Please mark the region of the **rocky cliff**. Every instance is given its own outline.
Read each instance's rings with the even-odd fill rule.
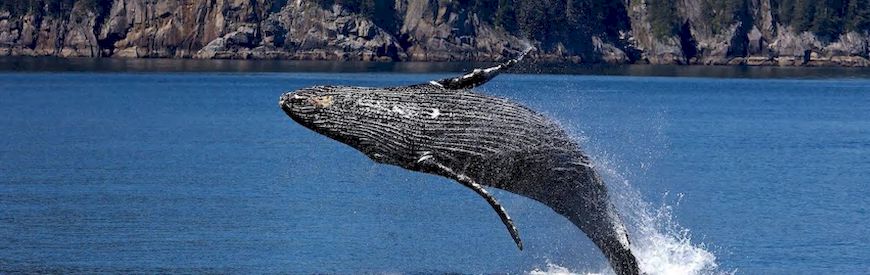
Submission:
[[[830,36],[783,23],[782,0],[658,0],[602,1],[576,0],[515,2],[508,0],[457,1],[441,0],[340,1],[280,0],[64,0],[57,6],[49,1],[30,1],[24,4],[0,6],[0,55],[83,57],[279,59],[393,61],[495,61],[510,57],[530,45],[540,48],[533,58],[548,60],[593,63],[804,65],[870,66],[870,31],[860,25]]]

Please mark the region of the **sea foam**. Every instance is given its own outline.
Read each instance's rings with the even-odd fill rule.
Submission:
[[[591,155],[597,171],[601,173],[607,183],[612,202],[618,210],[621,218],[625,224],[631,239],[631,249],[637,258],[641,274],[656,275],[696,275],[729,274],[736,272],[721,271],[715,255],[707,245],[694,242],[690,230],[680,225],[674,218],[673,208],[678,206],[683,194],[678,194],[672,205],[666,204],[669,195],[665,193],[662,205],[656,206],[645,201],[639,190],[629,182],[629,176],[620,171],[632,169],[623,169],[612,161],[613,157],[603,153]],[[575,274],[596,275],[615,274],[609,266],[597,271],[576,271],[548,261],[546,267],[532,270],[527,273],[536,275],[549,274]],[[574,136],[581,144],[590,145],[590,140],[584,134],[574,132]],[[641,169],[649,169],[649,164],[641,164]],[[650,155],[650,161],[656,157]],[[651,151],[658,151],[648,147]],[[569,131],[575,129],[568,127]]]

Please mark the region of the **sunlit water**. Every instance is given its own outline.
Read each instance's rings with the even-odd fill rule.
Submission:
[[[610,272],[601,254],[579,230],[549,209],[529,199],[499,191],[494,192],[515,219],[527,249],[518,251],[494,212],[473,192],[450,180],[376,164],[355,150],[295,125],[276,105],[281,92],[318,84],[389,86],[417,83],[446,75],[378,73],[340,74],[272,73],[242,74],[196,73],[186,74],[0,73],[0,271],[51,272],[383,273],[533,273],[606,274]],[[870,203],[867,197],[870,168],[870,80],[764,80],[526,75],[503,75],[479,91],[510,98],[555,118],[582,143],[605,177],[629,229],[642,269],[650,274],[860,274],[870,272]]]

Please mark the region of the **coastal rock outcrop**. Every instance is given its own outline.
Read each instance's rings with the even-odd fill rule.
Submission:
[[[657,64],[751,65],[808,66],[868,66],[870,54],[867,42],[870,38],[870,29],[847,32],[828,39],[811,31],[799,31],[794,27],[777,20],[778,15],[775,6],[785,4],[774,0],[727,1],[703,1],[683,0],[665,8],[666,12],[660,12],[664,8],[652,4],[663,5],[669,1],[631,1],[630,16],[637,45],[643,52],[642,61]],[[657,17],[651,15],[651,8],[660,9]]]
[[[870,19],[859,17],[840,20],[851,24],[839,32],[830,32],[818,18],[800,23],[797,18],[786,19],[781,0],[758,0],[736,1],[717,0],[569,1],[559,2],[397,0],[380,1],[246,0],[200,0],[180,1],[158,0],[82,0],[60,1],[60,6],[26,6],[34,1],[10,0],[0,6],[0,56],[118,57],[125,58],[283,59],[389,61],[496,61],[511,57],[531,45],[540,49],[530,57],[541,60],[592,63],[621,63],[808,66],[870,66]],[[870,7],[850,0],[844,4],[850,14],[870,14]]]
[[[191,57],[211,42],[242,27],[257,29],[261,18],[266,14],[266,0],[225,0],[207,1],[203,0],[183,1],[171,1],[115,0],[98,34],[104,49],[104,56],[133,57],[187,58]]]
[[[530,45],[517,37],[502,31],[495,30],[492,26],[482,23],[478,16],[446,1],[430,1],[409,0],[397,2],[397,6],[402,19],[398,36],[402,37],[409,60],[416,61],[462,61],[466,60],[481,61],[501,60],[507,57],[512,57]]]

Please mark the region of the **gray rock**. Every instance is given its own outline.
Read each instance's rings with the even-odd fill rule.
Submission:
[[[58,55],[62,57],[98,57],[100,53],[99,46],[94,32],[96,21],[96,14],[92,11],[88,10],[83,6],[83,2],[77,2],[72,11],[69,21],[66,26],[65,34],[59,34],[63,37],[63,45]]]
[[[413,61],[497,61],[509,58],[533,44],[540,49],[529,58],[558,61],[581,62],[680,64],[745,64],[750,65],[867,66],[870,36],[867,32],[849,32],[831,42],[823,41],[811,33],[798,33],[776,22],[770,0],[751,0],[731,25],[714,26],[711,21],[710,1],[677,0],[677,16],[683,27],[677,34],[660,37],[653,36],[647,1],[625,1],[631,30],[621,30],[618,38],[597,34],[566,41],[548,42],[545,49],[540,41],[526,41],[519,36],[494,27],[469,9],[459,6],[454,1],[396,0],[393,8],[398,19],[395,25],[379,26],[371,19],[336,5],[325,8],[313,0],[286,1],[279,9],[271,6],[279,2],[263,0],[113,0],[106,13],[99,16],[77,4],[71,14],[58,17],[30,15],[16,15],[0,10],[0,55],[36,55],[143,58],[152,57],[179,58],[227,58]]]
[[[838,41],[830,44],[824,48],[827,57],[841,56],[846,57],[854,56],[868,58],[868,42],[870,39],[867,34],[863,35],[856,32],[850,32],[841,36]]]
[[[596,52],[601,56],[601,59],[608,63],[628,63],[629,59],[625,52],[611,44],[604,42],[601,38],[597,37],[592,37],[593,43]]]

